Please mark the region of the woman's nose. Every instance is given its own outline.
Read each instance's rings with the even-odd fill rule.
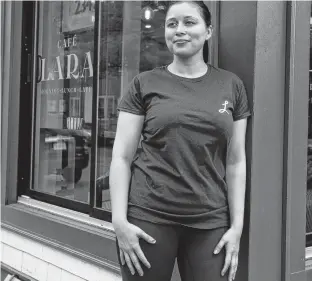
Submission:
[[[176,33],[177,35],[180,34],[185,34],[185,26],[183,24],[179,23],[176,29]]]

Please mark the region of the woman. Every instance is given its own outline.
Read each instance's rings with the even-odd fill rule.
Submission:
[[[110,186],[112,209],[112,222],[117,236],[117,248],[123,280],[170,281],[176,257],[182,281],[233,280],[237,269],[239,245],[243,224],[246,164],[245,155],[245,141],[246,119],[250,114],[243,84],[237,76],[229,72],[206,64],[203,59],[203,45],[211,38],[212,32],[210,12],[202,1],[171,2],[167,11],[165,26],[165,37],[168,48],[173,55],[173,62],[169,65],[141,73],[134,78],[119,105],[119,116],[110,172]],[[141,150],[135,155],[142,134]]]

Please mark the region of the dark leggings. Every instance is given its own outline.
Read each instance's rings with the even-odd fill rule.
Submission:
[[[224,249],[217,255],[213,255],[213,250],[227,229],[226,227],[222,227],[209,230],[196,229],[182,226],[157,224],[133,218],[128,218],[129,222],[137,226],[157,240],[155,244],[150,244],[140,238],[140,246],[151,266],[150,270],[141,263],[144,275],[140,276],[136,271],[135,275],[132,275],[127,265],[121,265],[119,254],[118,242],[117,245],[117,253],[119,260],[123,281],[170,281],[172,274],[176,257],[181,278],[182,281],[227,281],[227,274],[222,277],[221,272],[225,259],[225,253]]]

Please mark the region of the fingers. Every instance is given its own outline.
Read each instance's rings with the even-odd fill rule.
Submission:
[[[156,242],[156,240],[152,237],[146,233],[142,230],[141,229],[138,233],[138,237],[142,238],[143,239],[147,242],[153,244],[157,243]]]
[[[229,279],[227,280],[231,281],[235,279],[236,272],[237,272],[238,259],[238,255],[235,251],[232,255],[231,264],[230,272],[229,275]]]
[[[151,268],[150,264],[146,258],[140,246],[139,242],[139,238],[143,238],[146,242],[154,244],[157,241],[152,237],[139,228],[134,225],[133,224],[125,236],[125,234],[120,232],[120,238],[118,236],[118,243],[120,251],[119,250],[120,261],[122,265],[128,264],[127,265],[132,275],[134,275],[136,270],[140,276],[144,275],[140,262],[142,262],[147,268]],[[121,241],[119,244],[119,238]]]
[[[231,263],[231,252],[229,251],[228,250],[226,254],[224,266],[221,272],[221,274],[223,277],[229,268]]]
[[[121,263],[123,265],[125,265],[125,259],[123,251],[120,249],[119,252]]]
[[[135,250],[136,255],[137,255],[140,260],[147,268],[151,268],[151,266],[144,254],[141,248],[142,247],[136,247]]]
[[[127,265],[132,275],[134,275],[136,270],[140,276],[144,275],[140,262],[141,261],[146,267],[151,268],[150,264],[146,258],[140,246],[138,245],[132,250],[127,252],[120,249],[120,258],[122,265],[128,264]]]
[[[136,274],[135,273],[135,268],[141,277],[144,273],[142,269],[138,258],[136,253],[135,252],[125,253],[121,251],[120,252],[120,257],[123,256],[126,261],[128,267],[132,275]],[[149,268],[151,267],[143,253],[139,246],[137,250],[136,248],[136,252],[140,253],[137,255],[141,257],[139,258],[144,260],[144,264]],[[124,263],[121,264],[124,265]],[[121,260],[122,262],[122,257]],[[140,252],[141,250],[141,254]]]
[[[130,258],[128,254],[129,253],[124,252],[125,260],[128,267],[132,275],[136,274],[135,273],[135,271]]]
[[[133,252],[132,251],[129,255],[131,259],[132,263],[139,274],[141,276],[143,276],[143,271],[140,264],[138,259],[135,253]]]
[[[223,277],[228,270],[230,266],[231,262],[231,256],[230,254],[226,254],[224,265],[221,272],[221,274]]]
[[[220,252],[224,246],[226,241],[225,242],[224,236],[223,236],[217,245],[214,250],[214,254],[216,254],[220,253]]]

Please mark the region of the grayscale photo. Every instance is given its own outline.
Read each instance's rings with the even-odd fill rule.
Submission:
[[[0,4],[0,43],[1,205],[1,281],[312,281],[312,118],[312,1],[222,1],[108,1],[104,0],[26,1],[2,0]]]

